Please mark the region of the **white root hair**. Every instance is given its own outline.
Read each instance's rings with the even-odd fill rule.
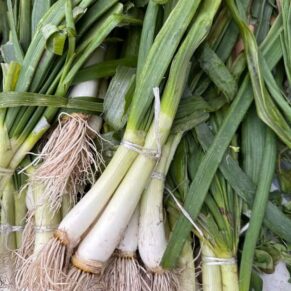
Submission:
[[[73,202],[76,202],[76,195],[79,193],[83,194],[85,186],[88,182],[92,184],[95,182],[95,173],[102,170],[104,163],[103,157],[97,150],[93,138],[100,135],[88,124],[89,116],[81,113],[71,115],[63,113],[59,118],[59,123],[57,127],[52,133],[47,142],[38,156],[34,163],[35,164],[42,162],[33,174],[30,175],[30,185],[39,184],[44,186],[43,200],[48,202],[53,212],[56,212],[62,206],[62,198],[64,194],[69,194]]]
[[[157,272],[149,271],[145,271],[144,276],[144,284],[142,288],[142,290],[147,291],[178,291],[179,289],[179,278],[177,273],[173,271],[163,270],[158,270]]]
[[[65,285],[64,286],[64,290],[69,291],[77,291],[81,290],[92,291],[96,291],[100,290],[105,291],[104,286],[100,281],[100,275],[97,275],[92,273],[86,272],[73,266],[70,270],[67,276]]]
[[[114,254],[110,260],[106,268],[105,269],[104,274],[102,280],[107,288],[104,290],[125,291],[137,291],[142,290],[143,280],[141,272],[141,267],[137,259],[133,256],[125,256],[118,254]]]
[[[65,283],[66,274],[65,261],[67,249],[60,241],[54,238],[49,241],[37,255],[33,255],[26,259],[19,270],[15,279],[18,290],[62,290]]]

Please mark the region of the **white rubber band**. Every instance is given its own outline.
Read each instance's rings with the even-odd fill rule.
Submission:
[[[202,259],[203,263],[207,265],[233,265],[237,263],[236,258],[233,257],[229,258],[219,258],[207,256],[204,256]]]
[[[165,175],[162,173],[154,171],[155,172],[152,172],[151,178],[153,179],[162,180],[160,181],[165,181]]]
[[[161,156],[161,146],[159,128],[160,105],[160,98],[159,87],[155,87],[153,88],[154,100],[155,100],[154,105],[154,126],[157,148],[156,150],[150,149],[145,148],[139,145],[123,139],[120,144],[131,150],[150,158],[157,160],[159,160]]]
[[[0,234],[8,234],[14,232],[22,232],[24,230],[24,226],[16,226],[8,224],[1,224],[0,227]]]
[[[143,147],[137,144],[135,144],[127,140],[125,140],[123,139],[120,144],[129,149],[147,157],[157,160],[160,158],[160,155],[158,151],[150,149],[143,148]]]
[[[5,168],[0,167],[0,176],[10,176],[14,174],[14,170],[13,169]]]
[[[34,231],[37,233],[50,232],[54,231],[58,228],[54,226],[53,226],[37,225],[34,226]]]

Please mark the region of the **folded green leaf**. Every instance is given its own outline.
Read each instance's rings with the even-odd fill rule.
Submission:
[[[94,112],[103,112],[103,106],[101,102],[87,101],[95,99],[91,97],[87,97],[87,100],[86,97],[70,98],[61,97],[53,95],[48,95],[35,93],[23,92],[25,93],[15,92],[0,92],[0,108],[14,107],[23,106],[35,106],[46,107],[48,106],[53,107],[73,109],[80,110],[84,110]]]

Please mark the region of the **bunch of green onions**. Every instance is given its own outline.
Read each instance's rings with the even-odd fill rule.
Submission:
[[[196,0],[141,0],[129,1],[107,0],[19,0],[0,1],[1,81],[0,110],[0,280],[18,290],[166,290],[196,291],[200,283],[202,290],[262,290],[261,271],[269,270],[259,259],[273,260],[272,271],[277,261],[285,261],[290,264],[287,244],[291,243],[291,222],[288,211],[290,188],[291,111],[290,106],[291,0],[274,1]],[[276,195],[270,190],[279,180]],[[2,261],[11,268],[3,268]]]

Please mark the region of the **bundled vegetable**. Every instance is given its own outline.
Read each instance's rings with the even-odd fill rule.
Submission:
[[[291,153],[290,125],[291,117],[290,96],[291,0],[274,1],[194,0],[136,0],[132,1],[104,0],[58,0],[54,1],[0,0],[0,60],[1,64],[0,107],[0,288],[23,290],[162,290],[166,291],[227,290],[268,290],[270,282],[264,274],[287,272],[282,266],[290,267],[291,220],[290,215],[290,185]]]

